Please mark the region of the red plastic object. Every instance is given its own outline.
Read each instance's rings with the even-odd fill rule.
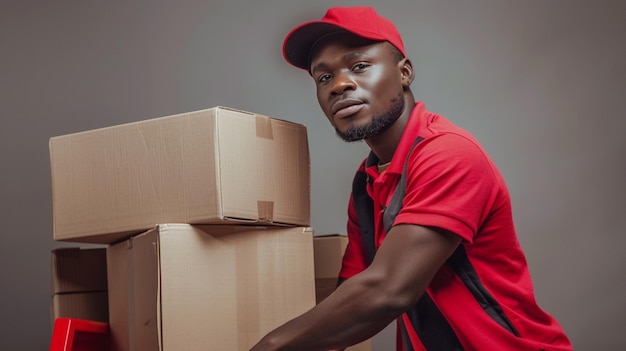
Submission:
[[[102,322],[91,321],[73,318],[57,318],[54,324],[51,342],[49,351],[109,351],[109,324]]]

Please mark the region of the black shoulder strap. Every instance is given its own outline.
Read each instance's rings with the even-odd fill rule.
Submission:
[[[357,172],[354,178],[352,188],[352,194],[362,238],[371,263],[375,254],[376,250],[374,238],[374,215],[373,202],[367,193],[366,187],[368,179],[366,172]],[[402,207],[402,203],[406,190],[406,170],[409,156],[417,144],[424,139],[422,137],[417,137],[408,153],[400,180],[392,196],[389,206],[384,210],[383,219],[386,232],[390,230],[397,215]],[[376,157],[370,154],[366,167],[370,165],[372,159]]]
[[[418,136],[412,145],[405,161],[401,177],[398,183],[390,201],[389,205],[385,208],[383,216],[383,221],[384,227],[386,232],[389,232],[394,222],[397,215],[402,208],[403,204],[403,200],[406,193],[406,175],[409,157],[416,145],[425,138]]]
[[[353,181],[352,191],[352,195],[355,209],[357,214],[360,231],[370,262],[373,258],[376,252],[374,237],[373,212],[373,202],[367,193],[366,187],[368,178],[367,173],[359,171],[356,174]]]

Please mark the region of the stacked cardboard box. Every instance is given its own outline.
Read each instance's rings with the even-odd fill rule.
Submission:
[[[325,235],[320,235],[314,238],[314,265],[315,275],[316,297],[316,303],[319,303],[334,291],[338,282],[338,277],[341,267],[341,263],[348,241],[347,236],[338,234],[329,234]]]
[[[247,350],[265,333],[315,305],[313,234],[310,228],[309,161],[306,128],[302,125],[225,107],[211,109],[164,117],[51,138],[50,148],[53,200],[53,239],[60,241],[105,244],[106,250],[108,306],[112,340],[115,350]]]
[[[108,322],[107,272],[105,250],[104,248],[88,248],[82,249],[77,247],[69,248],[52,249],[51,275],[52,279],[52,310],[51,314],[53,319],[64,317]]]
[[[249,224],[310,226],[310,169],[306,129],[303,125],[222,107],[165,117],[50,138],[54,240],[110,244],[149,229],[160,223],[219,224]]]
[[[260,337],[279,325],[312,307],[314,303],[312,233],[300,227],[291,228],[227,226],[208,226],[177,224],[166,224],[134,237],[129,241],[111,246],[109,250],[109,294],[111,303],[110,316],[114,345],[131,345],[122,349],[141,350],[248,350]]]

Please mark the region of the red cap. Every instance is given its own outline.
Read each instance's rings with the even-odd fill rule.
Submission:
[[[406,57],[403,43],[399,32],[393,23],[380,15],[371,7],[334,7],[329,9],[321,20],[306,22],[294,28],[286,37],[283,43],[283,55],[286,61],[299,68],[309,71],[310,51],[320,38],[332,33],[347,31],[363,38],[378,41],[388,41],[393,45]]]

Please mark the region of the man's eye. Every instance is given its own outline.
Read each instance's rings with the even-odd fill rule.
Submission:
[[[361,71],[369,67],[369,65],[365,63],[358,63],[353,66],[353,71]]]
[[[331,77],[331,75],[329,74],[323,74],[318,77],[318,82],[322,83],[328,81]]]

